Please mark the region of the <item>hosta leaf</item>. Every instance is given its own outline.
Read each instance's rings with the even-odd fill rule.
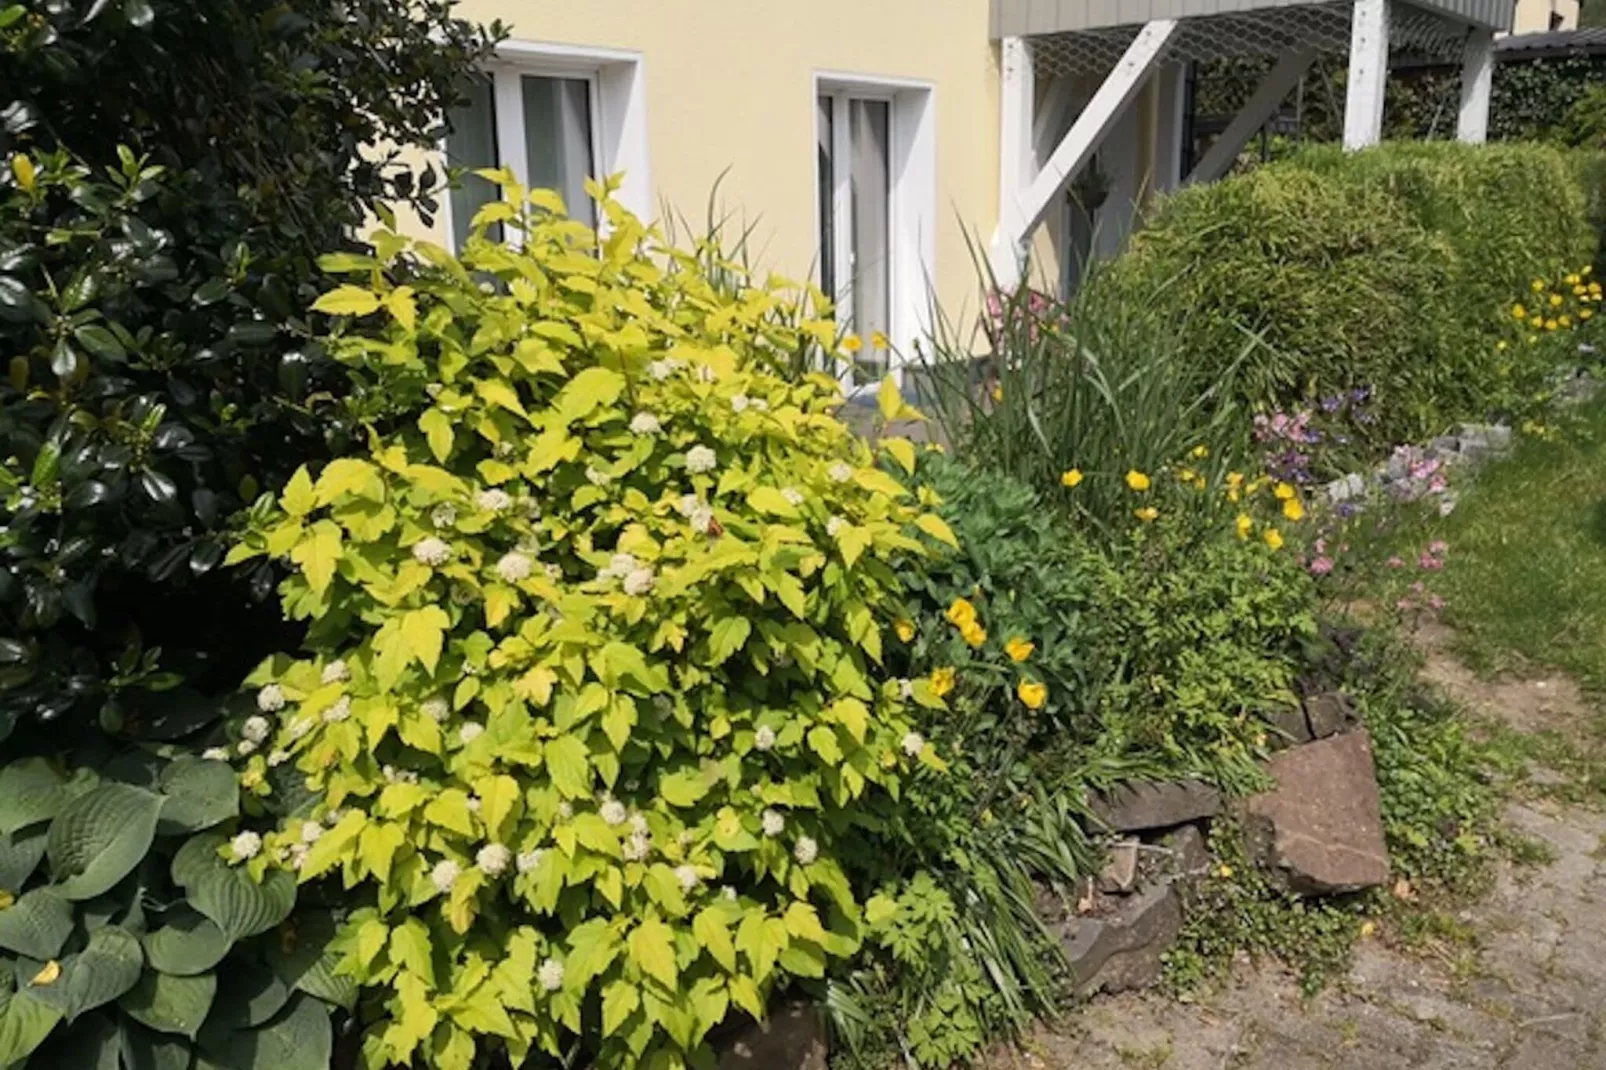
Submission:
[[[59,1067],[65,1070],[120,1070],[123,1046],[121,1032],[115,1019],[107,1014],[91,1012],[82,1017],[69,1029],[56,1030],[38,1052],[33,1062],[42,1067]]]
[[[159,787],[165,798],[160,814],[159,831],[165,835],[201,831],[239,815],[239,789],[233,769],[225,762],[183,756],[166,766],[161,773]]]
[[[73,929],[72,905],[53,888],[43,887],[26,893],[8,908],[0,911],[0,948],[38,960],[49,960],[58,955]]]
[[[188,888],[188,901],[198,912],[214,921],[231,940],[239,940],[271,929],[287,917],[295,904],[295,877],[282,870],[268,870],[260,884],[253,880],[244,868],[221,864]]]
[[[71,797],[66,788],[67,780],[42,758],[31,758],[11,763],[0,770],[0,833],[8,833],[51,818]]]
[[[267,941],[266,953],[269,963],[281,979],[293,988],[335,1005],[351,1007],[356,999],[356,983],[348,976],[335,974],[335,968],[340,956],[328,947],[335,932],[335,923],[329,913],[304,911],[296,916],[283,935]]]
[[[152,967],[167,973],[187,976],[202,973],[214,967],[227,953],[232,943],[218,924],[181,903],[168,912],[163,926],[143,936],[143,946],[147,960]]]
[[[298,994],[291,999],[284,1010],[259,1028],[235,1031],[228,1036],[222,1054],[221,1066],[248,1068],[252,1070],[328,1070],[333,1055],[333,1034],[328,1008],[316,999]]]
[[[119,999],[119,1006],[138,1022],[156,1031],[195,1038],[210,1009],[216,993],[217,979],[213,973],[185,977],[147,969],[134,988]]]
[[[0,1066],[11,1067],[18,1065],[36,1049],[61,1019],[60,1011],[26,993],[18,993],[9,1000],[0,1019]]]
[[[18,892],[37,867],[44,854],[47,826],[41,823],[31,828],[20,829],[8,834],[0,834],[0,889],[14,894]]]
[[[260,1025],[279,1013],[290,999],[291,991],[281,978],[265,967],[249,962],[232,961],[221,975],[217,1001],[217,1012],[211,1019],[218,1024],[233,1029],[244,1029]]]
[[[143,960],[138,940],[124,928],[114,925],[104,925],[91,932],[84,950],[61,960],[59,974],[51,984],[30,986],[29,994],[55,1007],[70,1023],[83,1013],[108,1003],[130,990],[140,978]]]
[[[47,838],[47,856],[57,889],[68,899],[83,900],[103,894],[130,872],[151,846],[163,800],[160,795],[128,785],[107,782],[68,803],[52,822]]]
[[[130,1061],[125,1070],[192,1070],[193,1052],[188,1042],[180,1038],[149,1030],[131,1021],[125,1021],[122,1025],[123,1042]]]

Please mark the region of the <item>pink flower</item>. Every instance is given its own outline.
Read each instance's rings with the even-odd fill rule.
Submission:
[[[1445,604],[1444,598],[1435,595],[1429,598],[1429,605],[1433,610],[1437,611],[1443,608]]]
[[[1428,547],[1428,552],[1435,555],[1443,555],[1448,549],[1448,543],[1442,540],[1433,540]]]
[[[1396,603],[1396,608],[1403,611],[1413,608],[1414,604],[1409,598],[1401,598]]]
[[[1401,568],[1405,566],[1405,562],[1401,557],[1395,556],[1388,559],[1386,563],[1387,567],[1392,568]]]
[[[1425,552],[1419,556],[1418,563],[1419,567],[1426,570],[1436,570],[1441,569],[1445,566],[1443,560],[1433,556],[1429,553]]]
[[[1334,562],[1329,558],[1324,556],[1320,556],[1310,563],[1309,569],[1312,574],[1317,575],[1325,575],[1331,572],[1334,567]]]
[[[1318,554],[1322,554],[1326,552],[1326,538],[1318,538],[1314,545],[1314,549]]]

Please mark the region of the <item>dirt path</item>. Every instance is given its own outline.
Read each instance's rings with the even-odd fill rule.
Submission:
[[[1362,941],[1348,977],[1303,1006],[1295,979],[1274,966],[1239,963],[1228,986],[1194,1005],[1146,994],[1102,997],[1028,1039],[1020,1050],[995,1057],[988,1070],[1098,1070],[1103,1067],[1194,1070],[1606,1070],[1606,813],[1539,800],[1511,804],[1504,818],[1512,829],[1547,845],[1552,861],[1523,867],[1502,866],[1490,895],[1460,915],[1468,939],[1438,947],[1439,954],[1395,950],[1376,938]],[[1591,715],[1570,681],[1553,677],[1524,681],[1482,682],[1449,656],[1445,633],[1429,631],[1422,636],[1428,676],[1460,700],[1525,732],[1584,723]]]

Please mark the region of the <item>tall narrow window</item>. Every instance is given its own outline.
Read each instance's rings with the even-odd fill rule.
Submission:
[[[522,47],[495,62],[469,89],[467,103],[451,112],[445,151],[450,165],[467,169],[505,167],[524,187],[556,190],[572,217],[594,227],[598,221],[596,207],[585,190],[586,179],[624,170],[626,182],[619,195],[629,208],[641,212],[648,186],[643,86],[639,61],[621,54],[555,48],[550,57]],[[453,243],[460,247],[468,236],[475,212],[500,195],[491,183],[470,174],[450,198]]]
[[[497,146],[494,83],[490,76],[475,78],[469,87],[467,103],[451,112],[446,156],[449,166],[469,171],[497,166],[499,156]],[[473,216],[485,204],[497,198],[497,191],[491,183],[473,174],[465,174],[461,185],[450,192],[450,210],[453,245],[459,248],[467,238]]]
[[[893,101],[833,92],[819,97],[819,162],[821,193],[821,284],[836,303],[839,322],[863,341],[851,375],[852,386],[878,381],[888,369],[890,355],[883,343],[892,335],[893,256],[892,249],[893,182],[891,169]]]

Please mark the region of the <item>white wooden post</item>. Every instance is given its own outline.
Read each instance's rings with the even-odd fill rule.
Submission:
[[[1022,210],[1012,221],[1018,239],[1022,238],[1041,222],[1052,201],[1067,188],[1089,161],[1134,96],[1140,91],[1159,62],[1178,25],[1176,20],[1165,19],[1149,21],[1135,38],[1032,182],[1022,202]]]
[[[1491,30],[1474,28],[1468,36],[1465,47],[1458,120],[1458,140],[1470,143],[1483,143],[1487,137],[1493,70],[1493,34]]]
[[[1376,144],[1381,138],[1383,112],[1389,53],[1389,0],[1355,0],[1353,7],[1348,86],[1345,109],[1343,145],[1346,150],[1357,150]]]
[[[1305,48],[1285,53],[1259,85],[1250,99],[1195,166],[1185,181],[1186,185],[1216,181],[1228,171],[1250,139],[1267,123],[1313,62],[1316,54],[1314,49]]]
[[[989,257],[993,274],[998,287],[1009,289],[1019,284],[1024,267],[1025,253],[1024,198],[1035,172],[1034,131],[1035,77],[1030,48],[1022,37],[1005,37],[1001,43],[1001,117],[998,227]]]

